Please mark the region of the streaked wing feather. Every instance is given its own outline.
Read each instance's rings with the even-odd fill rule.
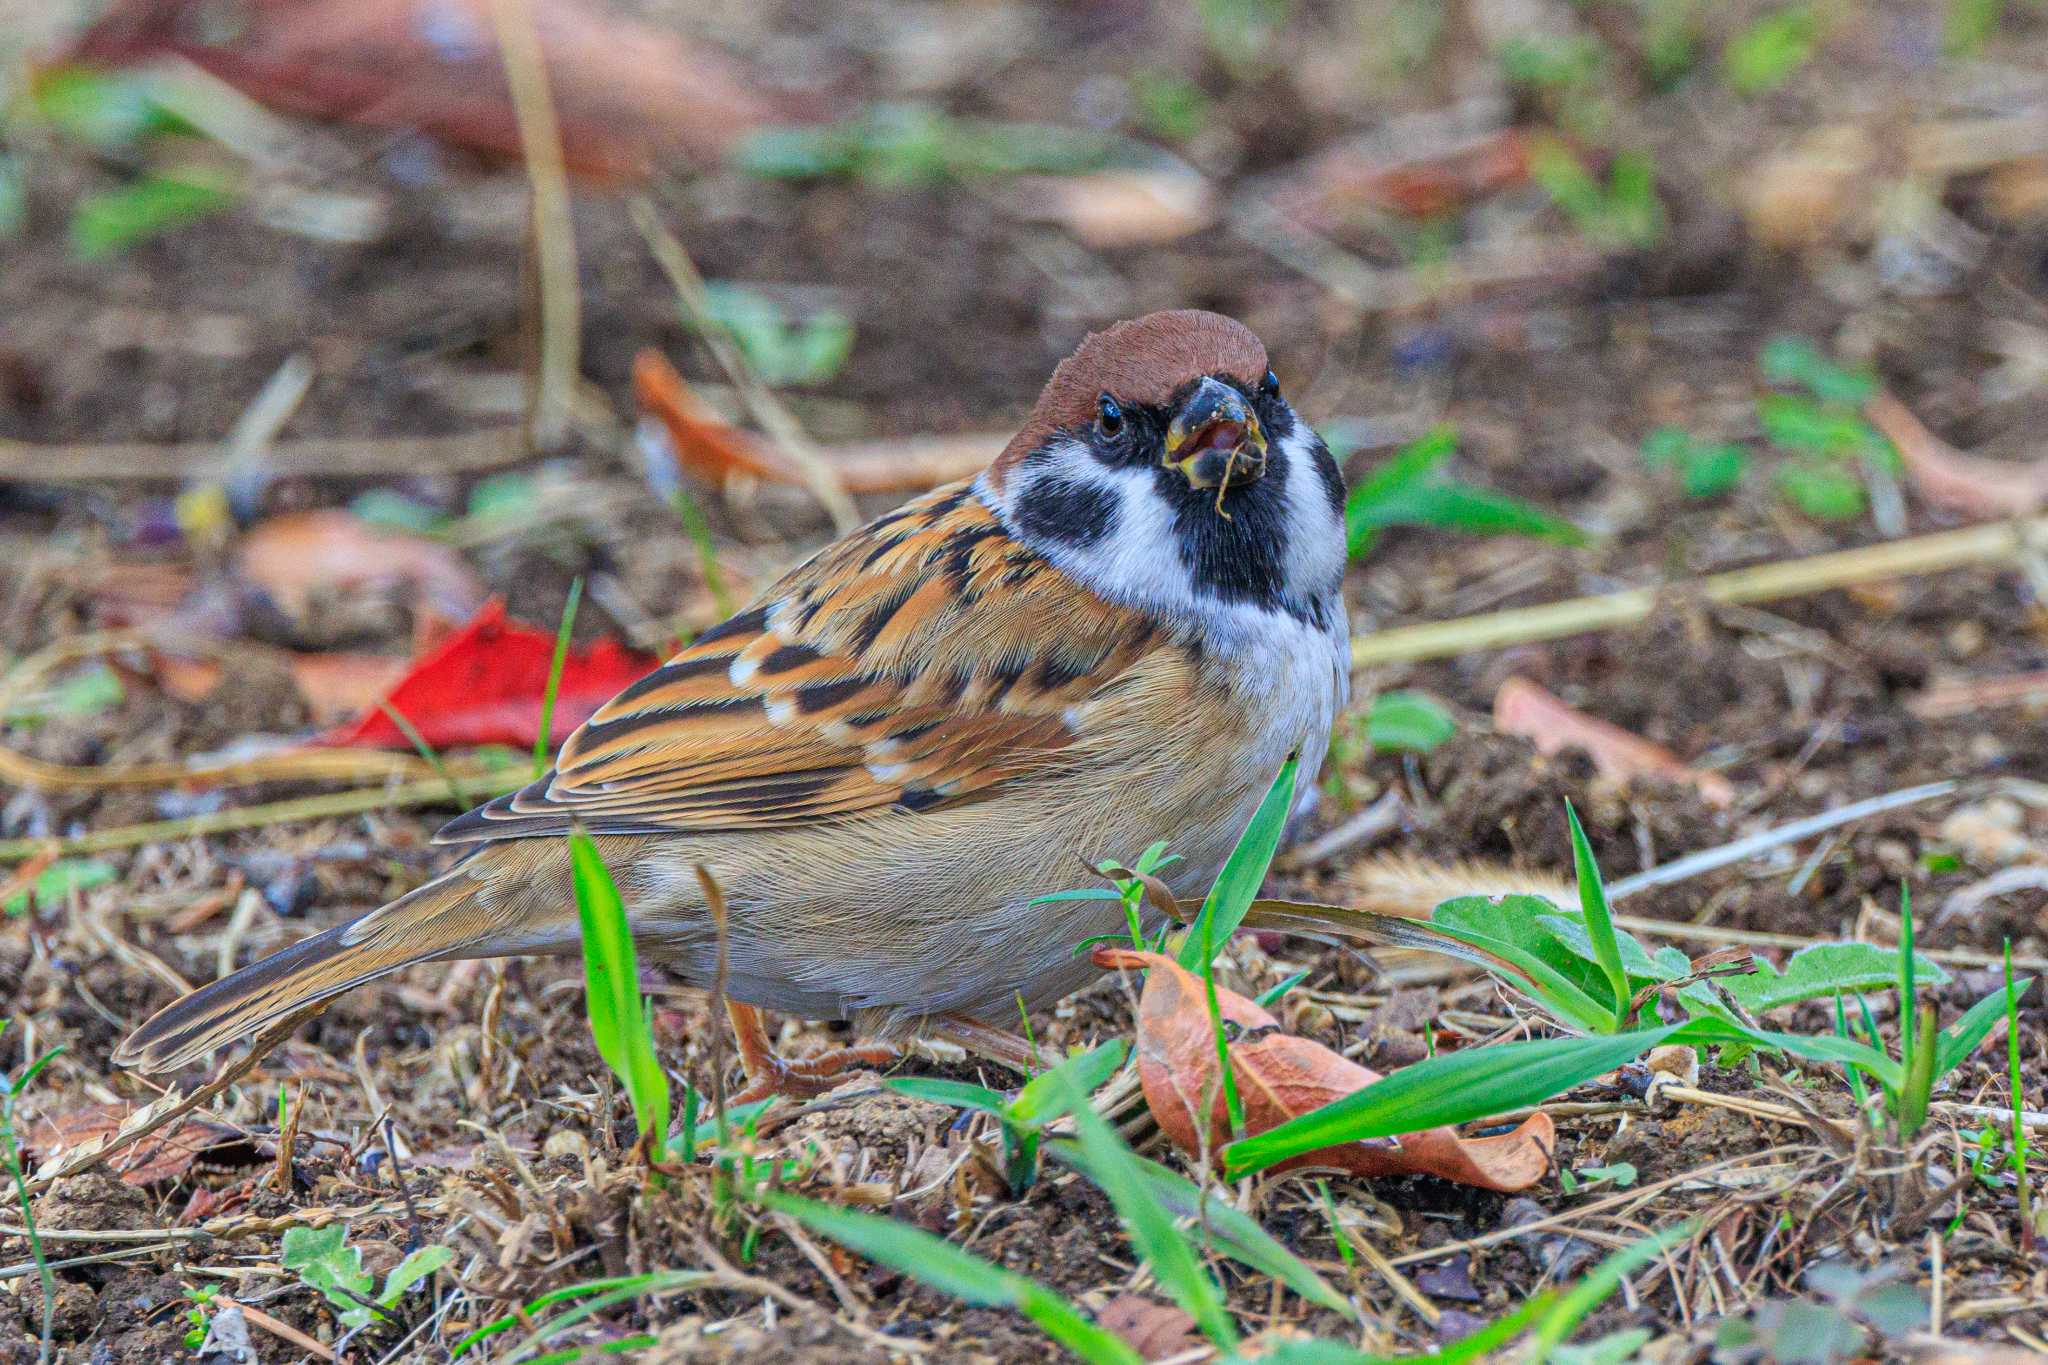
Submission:
[[[1074,741],[1071,710],[1164,641],[1141,614],[1105,605],[1010,537],[963,483],[913,501],[791,571],[753,605],[711,631],[605,705],[564,743],[553,772],[450,823],[438,838],[464,842],[561,833],[577,822],[598,833],[698,832],[775,827],[896,808],[913,811],[973,798],[1049,759]]]

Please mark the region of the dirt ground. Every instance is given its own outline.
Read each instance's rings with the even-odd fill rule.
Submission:
[[[2048,400],[2048,142],[1916,170],[1794,161],[1781,197],[1770,169],[1831,127],[1906,146],[1919,130],[2048,111],[2048,15],[2016,4],[1980,49],[1944,57],[1939,15],[1914,4],[1828,6],[1815,60],[1763,94],[1732,91],[1713,57],[1772,10],[1696,7],[1698,65],[1667,86],[1649,79],[1635,5],[1456,4],[1418,57],[1389,55],[1426,6],[1292,4],[1256,60],[1233,67],[1193,17],[1145,3],[695,7],[644,2],[633,12],[686,30],[838,110],[912,98],[961,116],[1100,127],[1171,147],[1215,194],[1213,222],[1154,244],[1089,246],[1010,177],[765,179],[732,169],[664,169],[651,199],[705,276],[853,320],[844,367],[784,398],[822,442],[1013,429],[1052,366],[1092,327],[1166,305],[1226,310],[1259,331],[1297,408],[1345,442],[1353,481],[1439,422],[1460,433],[1451,473],[1575,521],[1585,545],[1397,528],[1350,572],[1351,628],[1365,634],[1945,531],[1975,520],[1908,477],[1892,512],[1815,520],[1779,496],[1756,416],[1759,353],[1788,333],[1859,366],[1950,444],[2038,476]],[[153,647],[110,651],[120,701],[82,715],[0,716],[0,741],[30,760],[93,769],[236,750],[311,727],[286,651],[410,655],[423,608],[400,587],[286,611],[239,575],[233,539],[263,521],[385,490],[450,516],[507,471],[538,479],[543,511],[459,545],[462,560],[516,618],[552,624],[572,578],[591,584],[575,633],[659,644],[720,616],[697,551],[648,482],[632,441],[634,356],[655,347],[728,411],[733,394],[632,220],[630,187],[580,186],[573,208],[589,419],[560,452],[465,472],[411,466],[361,478],[291,472],[262,482],[214,544],[180,529],[178,443],[221,441],[290,356],[314,372],[280,439],[455,436],[517,420],[537,336],[524,173],[389,130],[305,122],[228,212],[83,260],[66,229],[81,198],[133,180],[136,165],[19,115],[3,126],[8,165],[24,168],[21,224],[0,245],[0,651],[13,664],[96,632],[173,623],[224,661],[225,682],[195,700],[165,683]],[[1898,888],[1910,889],[1923,949],[1956,956],[1936,999],[1948,1020],[1996,986],[1995,954],[2048,959],[2048,690],[1923,715],[1930,689],[2048,669],[2048,561],[2037,554],[1733,608],[1671,593],[1644,624],[1362,669],[1304,846],[1393,791],[1402,819],[1370,841],[1275,873],[1277,892],[1344,903],[1386,853],[1568,876],[1567,798],[1613,880],[1849,802],[1949,778],[1962,788],[1621,902],[1684,948],[1899,935]],[[651,1334],[642,1360],[883,1360],[894,1338],[944,1360],[1039,1361],[1045,1338],[1011,1310],[972,1307],[771,1222],[745,1234],[702,1180],[639,1195],[628,1108],[588,1037],[576,962],[526,959],[421,969],[345,996],[213,1103],[198,1159],[167,1175],[80,1175],[39,1196],[37,1223],[72,1233],[171,1229],[161,1240],[52,1242],[63,1257],[146,1248],[59,1271],[51,1340],[66,1362],[187,1361],[187,1290],[206,1283],[353,1360],[442,1359],[464,1332],[570,1281],[667,1268],[723,1266],[718,1285],[625,1304],[556,1346]],[[1587,1331],[1647,1327],[1656,1360],[1708,1359],[1720,1321],[1805,1292],[1817,1259],[1894,1273],[1945,1304],[1946,1318],[1870,1351],[2048,1349],[2048,1274],[2018,1239],[2011,1189],[1981,1183],[1910,1226],[1878,1195],[1868,1151],[1838,1152],[1784,1107],[1823,1081],[1707,1062],[1692,1089],[1739,1103],[1565,1096],[1557,1168],[1633,1164],[1639,1189],[1723,1162],[1717,1173],[1516,1235],[1617,1192],[1546,1182],[1513,1197],[1422,1178],[1264,1181],[1243,1204],[1369,1311],[1362,1331],[1222,1262],[1238,1319],[1415,1352],[1452,1340],[1654,1225],[1704,1214],[1706,1239],[1599,1311]],[[175,991],[367,910],[441,869],[446,801],[198,835],[174,829],[100,853],[113,879],[0,922],[1,1070],[63,1047],[20,1100],[26,1140],[153,1097],[108,1054]],[[1068,1171],[1012,1199],[990,1168],[993,1129],[858,1078],[763,1139],[814,1161],[813,1187],[891,1211],[1099,1310],[1144,1280],[1105,1197]],[[1425,1033],[1477,1043],[1528,1019],[1526,1004],[1464,972],[1247,934],[1227,979],[1250,995],[1305,969],[1282,1021],[1385,1071],[1423,1056]],[[1475,120],[1481,136],[1569,125],[1653,157],[1666,228],[1651,246],[1597,242],[1528,180],[1458,194],[1424,226],[1355,188],[1390,166],[1440,166]],[[366,784],[20,784],[0,793],[0,840],[63,840]],[[333,1311],[278,1264],[284,1227],[340,1215],[375,1270],[430,1242],[458,1257],[398,1326],[341,1337]],[[1547,757],[1491,719],[1513,676],[1727,779],[1729,806],[1682,782],[1609,779],[1578,749]],[[832,533],[800,490],[699,489],[723,571],[743,596]],[[1488,55],[1522,31],[1566,34],[1602,53],[1604,124]],[[1663,425],[1751,444],[1755,469],[1731,495],[1689,500],[1638,448]],[[1420,689],[1459,720],[1457,737],[1425,755],[1374,752],[1362,729],[1373,696]],[[257,209],[275,185],[374,203],[382,229],[350,244],[283,231]],[[664,993],[655,1026],[673,1067],[708,1093],[717,1049],[702,997]],[[1129,997],[1109,980],[1033,1023],[1054,1045],[1129,1035]],[[1146,130],[1130,91],[1146,72],[1175,73],[1203,98],[1199,128],[1176,140]],[[37,1358],[44,1301],[35,1275],[13,1274],[0,1315],[0,1362]],[[1953,1105],[2007,1105],[2003,1028],[1937,1092]],[[50,481],[46,460],[134,442],[121,478]],[[2048,1014],[2021,1009],[2028,1104],[2043,1104]],[[1932,1162],[1965,1165],[1984,1120],[1947,1110]],[[1314,227],[1312,260],[1251,208],[1278,203]],[[1338,1248],[1333,1218],[1396,1261],[1390,1275]],[[998,1069],[929,1059],[912,1070],[1014,1086]],[[835,1029],[786,1021],[790,1052],[827,1046]],[[313,1358],[258,1329],[260,1359]],[[1805,1005],[1781,1022],[1826,1032],[1829,1012]],[[1141,1151],[1169,1150],[1136,1111]],[[281,1163],[277,1103],[295,1110]],[[29,1255],[1,1226],[0,1261]]]

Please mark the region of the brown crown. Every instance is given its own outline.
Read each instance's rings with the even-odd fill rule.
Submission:
[[[1027,421],[992,464],[991,476],[999,487],[1007,470],[1059,429],[1082,425],[1096,419],[1098,395],[1106,392],[1125,404],[1154,405],[1164,403],[1185,383],[1206,375],[1227,375],[1250,387],[1262,378],[1270,365],[1264,345],[1246,326],[1224,315],[1198,310],[1172,310],[1153,313],[1088,335],[1074,353],[1056,367]]]

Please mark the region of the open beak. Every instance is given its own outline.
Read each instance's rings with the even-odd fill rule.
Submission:
[[[1212,377],[1205,377],[1170,422],[1165,444],[1164,463],[1179,470],[1193,488],[1200,490],[1239,487],[1252,483],[1265,474],[1268,444],[1255,416],[1241,393]]]

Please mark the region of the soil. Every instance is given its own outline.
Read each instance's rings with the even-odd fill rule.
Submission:
[[[1706,73],[1669,92],[1632,87],[1628,120],[1655,154],[1673,231],[1660,245],[1500,289],[1444,283],[1405,308],[1362,308],[1291,266],[1236,213],[1166,244],[1091,249],[1025,211],[1004,182],[767,181],[728,170],[664,180],[657,202],[706,277],[845,312],[857,338],[843,369],[785,397],[823,441],[1014,427],[1050,369],[1088,329],[1159,306],[1213,306],[1251,323],[1307,416],[1370,437],[1345,463],[1354,481],[1437,421],[1459,429],[1453,476],[1532,501],[1590,531],[1585,546],[1395,529],[1353,568],[1347,590],[1358,634],[1878,542],[1874,519],[1810,520],[1776,494],[1754,415],[1759,351],[1786,332],[1859,363],[1948,440],[1992,458],[2037,461],[2048,383],[2018,381],[2048,348],[2048,219],[2004,216],[1980,175],[1940,185],[1939,225],[1963,250],[1939,288],[1914,286],[1848,221],[1799,252],[1756,241],[1736,193],[1747,170],[1805,130],[1896,106],[1926,120],[1975,106],[1871,34],[1921,34],[1913,6],[1877,6],[1777,96],[1743,101]],[[466,1332],[570,1282],[727,1260],[723,1285],[624,1304],[557,1345],[648,1333],[645,1360],[879,1361],[888,1337],[930,1344],[932,1360],[1042,1361],[1046,1339],[1016,1312],[960,1300],[733,1208],[699,1171],[642,1195],[629,1110],[588,1035],[577,963],[529,959],[420,969],[342,998],[213,1105],[247,1146],[144,1186],[89,1171],[37,1200],[38,1225],[75,1233],[206,1225],[213,1239],[57,1271],[50,1339],[65,1362],[185,1361],[191,1290],[211,1285],[356,1359],[437,1358]],[[1613,880],[1850,801],[1945,778],[1970,788],[1630,899],[1624,912],[1709,932],[1896,941],[1903,886],[1925,949],[2048,958],[2048,885],[2028,879],[1964,912],[1952,896],[2048,858],[2048,729],[2039,700],[1927,720],[1909,706],[1929,685],[2048,669],[2048,611],[2039,564],[1961,569],[1736,610],[1675,598],[1642,626],[1361,671],[1310,838],[1392,789],[1409,812],[1398,834],[1297,876],[1324,887],[1379,850],[1567,876],[1569,800]],[[80,197],[126,183],[133,168],[26,125],[1,125],[28,170],[24,226],[0,247],[0,438],[0,542],[0,659],[167,614],[229,648],[231,683],[195,702],[164,688],[144,651],[115,653],[123,699],[105,711],[0,724],[7,748],[46,763],[101,765],[182,758],[305,732],[311,718],[279,650],[341,639],[253,609],[221,547],[178,534],[175,481],[148,467],[104,484],[39,482],[24,450],[221,440],[287,356],[308,355],[316,375],[285,437],[454,435],[516,418],[533,337],[525,178],[381,132],[293,125],[312,164],[264,174],[376,202],[388,226],[356,246],[280,232],[250,206],[83,261],[64,228]],[[1852,1162],[1799,1125],[1702,1103],[1560,1117],[1559,1169],[1632,1165],[1639,1188],[1772,1148],[1797,1148],[1772,1196],[1806,1219],[1796,1239],[1706,1181],[1614,1218],[1482,1240],[1612,1194],[1550,1181],[1514,1198],[1421,1178],[1260,1185],[1245,1201],[1268,1230],[1368,1308],[1374,1350],[1433,1350],[1652,1225],[1703,1212],[1741,1286],[1644,1276],[1587,1329],[1650,1328],[1672,1360],[1705,1358],[1715,1315],[1797,1292],[1815,1247],[1929,1283],[1920,1243],[1883,1240],[1895,1212],[1875,1185],[1823,1205]],[[1141,67],[1183,72],[1209,97],[1206,131],[1180,147],[1231,204],[1317,185],[1317,162],[1477,81],[1506,127],[1545,127],[1555,111],[1525,89],[1509,100],[1465,15],[1412,80],[1376,87],[1348,75],[1378,44],[1337,6],[1298,6],[1257,78],[1231,72],[1194,29],[1142,7],[969,7],[1008,37],[882,0],[836,19],[713,6],[717,41],[761,65],[814,60],[841,101],[929,98],[965,116],[1134,124],[1089,102]],[[116,880],[0,924],[1,1071],[62,1045],[23,1103],[31,1117],[154,1095],[107,1058],[133,1025],[195,983],[378,905],[449,861],[428,839],[448,811],[389,809],[226,833],[168,836],[103,854]],[[525,620],[553,621],[572,578],[591,584],[575,634],[659,640],[717,619],[713,588],[629,445],[634,355],[658,348],[721,405],[730,395],[614,189],[575,196],[584,378],[612,425],[513,470],[588,506],[465,549],[468,565]],[[995,1127],[857,1078],[762,1139],[812,1192],[884,1208],[1098,1311],[1127,1290],[1158,1299],[1101,1192],[1055,1165],[1019,1198],[1002,1182]],[[1384,1070],[1425,1056],[1446,1014],[1529,1027],[1518,1002],[1463,975],[1391,990],[1337,949],[1240,940],[1228,978],[1249,993],[1309,971],[1284,1020]],[[1947,1241],[1947,1303],[2020,1301],[1947,1323],[1960,1344],[2039,1346],[2048,1329],[2040,1271],[2014,1248],[2011,1191],[1975,1184]],[[454,1269],[386,1324],[349,1339],[331,1306],[278,1267],[284,1225],[348,1213],[351,1243],[380,1274],[418,1244],[455,1247]],[[1721,809],[1686,783],[1610,780],[1578,749],[1547,757],[1490,724],[1494,693],[1513,675],[1730,779],[1738,798]],[[230,789],[25,787],[0,793],[0,838],[51,839],[329,790],[276,782]],[[698,489],[727,578],[759,585],[831,534],[799,495]],[[240,525],[382,489],[456,516],[488,475],[419,467],[384,479],[284,476],[251,491]],[[1692,501],[1635,449],[1662,424],[1751,442],[1759,467],[1731,497]],[[1427,755],[1372,753],[1362,729],[1373,696],[1420,689],[1458,717],[1458,735]],[[1504,218],[1562,235],[1572,224],[1527,184],[1454,210],[1435,226],[1453,260],[1495,244]],[[1218,1261],[1244,1328],[1357,1337],[1359,1329]],[[673,1067],[710,1093],[717,1021],[699,996],[662,994],[655,1028]],[[1130,1034],[1129,999],[1109,981],[1032,1022],[1053,1046]],[[1405,270],[1419,228],[1378,211],[1328,221],[1329,244],[1378,269]],[[347,648],[407,656],[422,622],[415,603],[375,601],[350,614]],[[1820,1081],[1709,1061],[1700,1090],[1777,1105]],[[34,1275],[9,1282],[0,1363],[36,1358],[45,1298]],[[1333,1219],[1395,1257],[1442,1315],[1433,1327],[1333,1236]],[[2005,1106],[2003,1031],[1945,1082],[1941,1099]],[[2041,16],[2016,6],[1985,59],[2027,73],[2048,50]],[[1961,967],[1931,995],[1949,1020],[1999,982]],[[2020,1016],[2030,1104],[2048,1061],[2040,1004]],[[1897,535],[1961,525],[1908,484]],[[912,30],[980,55],[931,83]],[[923,1061],[913,1071],[1014,1088],[1000,1067]],[[795,1055],[849,1040],[796,1020],[781,1041]],[[302,1114],[280,1190],[278,1101]],[[1773,1022],[1828,1032],[1831,1012],[1808,1005]],[[1715,42],[1763,10],[1745,4],[1711,20]],[[1966,1167],[1979,1123],[1942,1125]],[[65,1240],[66,1258],[135,1245]],[[1137,1112],[1140,1150],[1169,1155]]]

